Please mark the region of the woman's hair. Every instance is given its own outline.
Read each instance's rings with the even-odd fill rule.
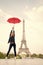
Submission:
[[[12,34],[12,30],[10,33],[10,37],[13,36],[15,36],[15,32],[14,30]]]

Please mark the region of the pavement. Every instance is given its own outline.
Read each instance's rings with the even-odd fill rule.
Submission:
[[[0,59],[0,65],[43,65],[43,59],[17,59],[11,58],[13,59]]]

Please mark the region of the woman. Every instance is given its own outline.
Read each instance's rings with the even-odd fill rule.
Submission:
[[[10,35],[8,42],[9,44],[10,42],[9,49],[6,56],[8,57],[10,51],[13,46],[14,49],[14,54],[16,58],[16,49],[15,38],[15,31],[12,32],[12,29]]]

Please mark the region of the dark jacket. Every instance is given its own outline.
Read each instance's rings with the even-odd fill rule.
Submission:
[[[10,36],[8,42],[9,43],[14,42],[15,44],[15,35],[14,36],[11,36],[12,31],[11,29]],[[14,34],[15,34],[15,30],[14,32],[13,30]]]
[[[9,37],[8,43],[14,42],[15,44],[15,40],[13,35],[12,37]]]

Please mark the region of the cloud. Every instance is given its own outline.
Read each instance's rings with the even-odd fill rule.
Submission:
[[[30,18],[31,21],[36,22],[43,22],[43,6],[38,6],[40,7],[34,7],[30,10],[31,9],[25,9],[24,14],[26,16],[29,18]],[[27,6],[27,8],[28,8],[28,7]]]
[[[26,16],[25,20],[26,19],[28,24],[27,25],[34,29],[36,29],[38,31],[43,31],[42,27],[43,29],[43,6],[35,7],[31,8],[31,9],[27,6],[26,6],[23,13],[25,17]],[[27,21],[27,19],[28,19],[28,20]],[[28,23],[28,21],[29,21],[29,22]]]
[[[0,23],[2,23],[6,22],[9,17],[10,17],[12,16],[6,13],[2,10],[0,8]]]

